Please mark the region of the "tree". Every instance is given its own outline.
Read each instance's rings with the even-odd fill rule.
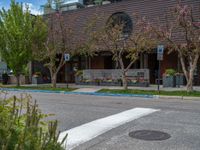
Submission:
[[[56,88],[57,79],[57,75],[60,70],[65,64],[66,62],[64,58],[65,54],[68,54],[73,55],[75,52],[75,47],[74,40],[75,40],[73,35],[71,23],[72,25],[73,21],[68,21],[67,24],[64,20],[63,16],[62,11],[57,11],[54,13],[52,13],[46,16],[46,18],[42,18],[47,21],[45,22],[44,20],[43,24],[44,30],[46,27],[46,37],[44,42],[43,43],[43,48],[39,49],[37,47],[37,51],[34,52],[34,58],[37,60],[41,61],[44,65],[44,66],[48,68],[50,72],[51,78],[52,87]]]
[[[32,57],[32,52],[34,45],[34,38],[36,38],[39,40],[36,32],[34,31],[41,31],[36,29],[37,26],[34,25],[34,22],[38,22],[39,18],[30,14],[28,7],[24,10],[23,6],[15,2],[15,0],[11,1],[10,9],[6,11],[3,7],[0,11],[0,52],[3,59],[12,70],[17,79],[17,86],[20,86],[20,74],[22,74],[24,68],[31,59]]]
[[[171,50],[170,52],[174,51],[178,53],[182,68],[184,74],[186,78],[187,83],[186,88],[187,86],[187,91],[189,92],[193,91],[193,82],[194,72],[197,66],[200,54],[200,22],[197,22],[198,19],[194,16],[193,12],[192,7],[188,6],[189,5],[184,5],[179,2],[172,10],[170,14],[170,18],[166,16],[165,19],[166,17],[165,23],[164,23],[160,25],[153,24],[152,26],[153,32],[154,30],[157,34],[159,39],[166,42],[169,47]],[[178,42],[177,39],[181,39]]]
[[[109,20],[106,25],[105,25],[101,28],[98,27],[97,22],[98,19],[94,19],[89,23],[87,29],[86,27],[86,31],[90,38],[88,40],[86,45],[89,50],[90,55],[97,52],[104,51],[108,51],[112,53],[113,55],[113,59],[118,65],[119,63],[119,68],[121,69],[122,75],[122,80],[124,89],[128,89],[127,73],[128,71],[135,62],[139,57],[140,54],[143,53],[151,51],[155,46],[156,40],[154,40],[152,32],[150,30],[150,24],[146,23],[146,21],[145,17],[141,18],[137,16],[136,16],[134,22],[135,20],[134,28],[136,29],[131,33],[127,29],[126,23],[121,20],[117,20],[113,19]],[[125,59],[129,59],[129,64],[125,66]]]

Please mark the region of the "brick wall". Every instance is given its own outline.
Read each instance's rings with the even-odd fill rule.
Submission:
[[[165,22],[165,15],[169,13],[169,9],[176,5],[177,1],[178,0],[129,0],[125,0],[123,1],[100,6],[95,6],[86,8],[82,8],[77,10],[73,10],[64,12],[64,17],[67,24],[70,24],[70,20],[72,22],[72,26],[74,29],[75,33],[77,36],[77,41],[79,38],[83,39],[87,38],[83,32],[85,27],[88,23],[88,22],[94,18],[97,13],[99,15],[97,16],[102,16],[100,20],[98,21],[98,25],[100,26],[104,25],[109,17],[113,14],[117,12],[124,12],[128,14],[132,19],[134,25],[134,14],[136,13],[142,16],[146,16],[149,20],[153,21],[157,21],[158,16],[159,17],[161,23]],[[194,15],[198,19],[200,15],[199,11],[200,9],[200,0],[182,0],[183,3],[186,3],[192,6]]]
[[[159,17],[160,23],[164,23],[166,21],[164,17],[165,17],[166,14],[169,14],[169,9],[175,6],[177,2],[177,0],[123,0],[123,1],[115,3],[99,6],[84,8],[76,10],[68,11],[64,12],[64,18],[66,22],[66,24],[70,24],[70,22],[73,29],[74,33],[76,36],[77,34],[76,39],[79,43],[82,39],[87,39],[87,37],[84,33],[85,28],[91,19],[92,20],[95,16],[97,13],[99,17],[100,16],[105,16],[98,20],[98,26],[100,26],[104,25],[109,17],[113,14],[117,12],[124,12],[129,15],[132,19],[133,23],[133,33],[134,31],[134,13],[137,13],[142,16],[146,16],[147,18],[153,22],[155,22]],[[169,56],[165,50],[165,52],[164,59],[161,64],[161,74],[163,74],[166,68],[171,68],[177,69],[177,54],[169,54]],[[200,18],[200,0],[181,0],[183,3],[191,5],[193,7],[193,11],[195,18]],[[101,57],[97,57],[92,60],[91,68],[100,69],[104,68],[104,61]],[[149,73],[155,76],[153,70],[154,72],[155,68],[151,68],[152,73]],[[177,42],[178,41],[182,41],[181,37],[176,37]],[[156,57],[151,57],[155,59],[153,60],[148,60],[151,61],[155,61],[156,63]],[[74,20],[72,22],[68,21],[70,20]],[[157,66],[154,63],[153,66]]]

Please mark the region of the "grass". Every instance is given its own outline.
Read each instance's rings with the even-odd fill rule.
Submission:
[[[151,90],[140,90],[130,89],[126,90],[118,89],[104,89],[97,91],[100,93],[107,93],[122,94],[141,94],[156,95],[172,96],[189,96],[200,97],[200,91],[194,91],[189,93],[186,91],[160,91],[160,93],[157,92],[159,91]]]
[[[64,88],[56,87],[58,88],[53,88],[49,86],[4,86],[6,85],[0,87],[5,88],[12,88],[16,89],[29,90],[43,90],[58,91],[63,91],[67,92],[72,91],[77,89],[75,88]]]

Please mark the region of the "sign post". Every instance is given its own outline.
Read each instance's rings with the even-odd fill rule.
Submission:
[[[158,71],[158,81],[157,82],[158,86],[157,89],[158,87],[158,92],[160,92],[160,80],[161,76],[160,78],[161,70],[161,61],[163,60],[164,46],[165,45],[158,45],[157,48],[157,60],[159,61],[158,64],[159,62]]]
[[[64,54],[64,60],[65,62],[70,61],[70,54],[66,54],[68,53]],[[68,80],[67,82],[68,79],[66,75],[66,80],[67,88],[69,87],[68,84]]]

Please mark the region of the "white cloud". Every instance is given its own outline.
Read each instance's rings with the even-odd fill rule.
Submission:
[[[41,15],[42,14],[42,10],[39,8],[38,8],[31,3],[23,3],[23,8],[25,11],[27,7],[28,7],[31,13],[32,14],[37,15]]]

